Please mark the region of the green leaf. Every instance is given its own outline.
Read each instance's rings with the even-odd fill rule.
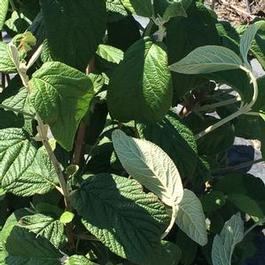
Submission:
[[[128,15],[128,13],[124,6],[123,5],[121,1],[122,0],[106,0],[106,5],[108,17],[108,22],[112,22],[121,20],[122,19]]]
[[[86,258],[86,257],[78,255],[75,255],[68,257],[64,264],[65,265],[95,265],[97,264],[93,262]]]
[[[170,112],[161,122],[154,124],[137,124],[138,131],[141,136],[147,140],[152,142],[162,148],[170,157],[176,165],[182,178],[186,177],[189,178],[192,176],[197,165],[197,146],[196,141],[193,134],[180,120],[174,112]]]
[[[0,179],[2,187],[7,190],[12,189],[12,185],[22,177],[24,173],[29,167],[32,164],[37,152],[35,145],[30,141],[29,136],[26,132],[21,129],[10,128],[6,129],[0,130]]]
[[[27,229],[31,232],[35,233],[37,237],[41,236],[49,240],[55,247],[59,247],[65,241],[64,230],[64,225],[59,220],[55,220],[55,219],[49,216],[46,216],[42,214],[33,214],[35,215],[30,215],[22,217],[19,222],[20,226]]]
[[[2,103],[3,105],[8,107],[14,109],[14,111],[28,113],[26,114],[33,115],[34,113],[34,112],[33,108],[29,106],[28,97],[28,91],[23,87],[14,95],[2,101]]]
[[[201,246],[205,246],[208,243],[206,227],[205,218],[202,206],[200,201],[194,193],[188,189],[184,189],[184,193],[183,198],[178,207],[179,207],[176,220],[176,223],[182,231],[186,233],[190,238]]]
[[[168,111],[171,105],[172,97],[172,87],[171,76],[167,64],[167,56],[165,51],[159,46],[153,43],[149,38],[145,38],[138,41],[133,45],[129,49],[125,54],[125,58],[115,69],[111,77],[107,96],[108,106],[111,116],[116,119],[123,122],[127,122],[131,120],[136,120],[140,122],[146,122],[160,121]]]
[[[100,44],[98,47],[97,54],[97,55],[109,62],[118,64],[123,60],[124,54],[122,50],[116,48],[109,45]]]
[[[240,210],[245,213],[247,213],[251,216],[257,217],[261,219],[265,216],[265,205],[264,201],[265,191],[265,186],[261,179],[255,177],[249,174],[243,174],[237,173],[239,174],[233,173],[235,174],[228,174],[221,178],[214,187],[215,190],[223,192],[227,197],[227,199],[233,203]]]
[[[5,43],[0,41],[0,59],[1,57],[0,64],[0,71],[4,73],[15,73],[16,71],[16,67],[11,58],[9,54],[8,47],[9,46]]]
[[[243,63],[240,57],[231,50],[227,48],[219,46],[211,45],[200,47],[196,49],[189,54],[178,62],[170,66],[170,69],[173,71],[184,74],[203,74],[227,70],[240,69]]]
[[[6,18],[7,12],[8,12],[9,0],[3,0],[1,1],[0,10],[0,31],[2,31]]]
[[[175,2],[173,1],[166,9],[163,15],[163,21],[166,22],[167,22],[172,18],[180,16],[187,17],[187,14],[185,8],[183,6],[182,2]]]
[[[251,51],[253,54],[257,59],[264,69],[265,69],[265,22],[262,20],[255,22],[255,24],[258,29],[257,33],[256,33],[254,41],[252,43],[251,47]]]
[[[120,130],[115,130],[112,134],[112,139],[115,151],[125,170],[140,183],[155,194],[167,205],[173,207],[181,201],[183,196],[183,188],[180,176],[178,170],[173,162],[167,154],[158,146],[148,141],[134,138],[128,136]]]
[[[177,17],[171,20],[165,25],[167,29],[167,37],[165,39],[168,51],[169,64],[172,64],[180,60],[196,48],[205,45],[220,45],[220,38],[216,29],[217,18],[213,16],[211,11],[202,3],[198,1],[192,1],[188,0],[186,1],[182,1],[184,5],[190,6],[187,10],[188,17]],[[199,87],[208,80],[206,80],[199,76],[189,75],[185,75],[174,72],[172,72],[174,92],[174,102],[179,102],[183,97],[188,92]]]
[[[231,219],[226,222],[222,230],[220,235],[216,235],[213,242],[212,251],[212,259],[213,265],[230,265],[233,252],[236,244],[237,244],[243,240],[244,234],[244,224],[239,214],[231,216]]]
[[[31,196],[35,194],[44,194],[50,191],[55,188],[56,184],[58,183],[56,171],[45,149],[43,147],[38,150],[33,162],[19,177],[8,180],[2,180],[2,184],[5,189],[19,196]]]
[[[52,57],[55,60],[60,61],[84,71],[95,52],[96,52],[97,46],[101,41],[105,33],[106,27],[106,4],[104,0],[77,0],[73,2],[70,0],[59,1],[49,0],[41,0],[42,13],[44,18],[45,28],[47,35],[48,42]]]
[[[77,129],[81,120],[88,110],[93,94],[92,82],[90,80],[86,75],[71,67],[59,62],[47,62],[38,70],[33,74],[32,79],[28,82],[31,89],[30,100],[33,105],[40,116],[50,127],[55,138],[65,149],[70,151],[72,149],[75,135]]]
[[[240,52],[244,62],[247,65],[249,65],[248,58],[248,53],[251,47],[253,41],[257,32],[259,29],[259,28],[255,23],[247,27],[247,30],[246,30],[241,38],[240,43]]]
[[[153,15],[153,10],[152,1],[150,0],[121,0],[122,3],[131,13],[139,15],[139,16],[150,17]]]
[[[61,252],[57,249],[46,239],[41,237],[37,237],[34,233],[29,232],[25,229],[20,227],[14,227],[10,235],[7,240],[6,246],[6,250],[8,254],[6,261],[7,264],[25,265],[25,264],[30,265],[60,265],[61,263],[62,256]]]
[[[62,224],[66,224],[71,223],[74,217],[74,214],[72,212],[66,211],[60,216],[60,221]]]
[[[72,204],[82,218],[82,221],[88,231],[95,236],[114,253],[120,256],[138,264],[152,264],[150,258],[161,254],[160,238],[169,221],[169,218],[164,207],[157,197],[150,193],[145,193],[137,182],[123,177],[101,174],[88,178],[81,188],[72,194]]]

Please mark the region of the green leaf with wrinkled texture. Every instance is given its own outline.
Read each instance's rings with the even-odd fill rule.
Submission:
[[[150,193],[144,193],[141,187],[135,180],[131,180],[126,178],[107,174],[101,174],[88,178],[81,188],[72,194],[72,204],[82,218],[82,221],[88,231],[95,236],[114,253],[120,256],[138,264],[151,264],[151,258],[160,254],[161,251],[160,238],[169,221],[169,217],[166,213],[165,207],[159,201],[156,196]]]
[[[4,73],[15,73],[16,71],[16,67],[13,62],[9,54],[8,47],[9,46],[5,43],[0,41],[0,59],[1,57],[0,64],[0,71]]]
[[[171,75],[168,69],[167,58],[166,52],[161,47],[154,43],[149,38],[145,38],[138,41],[133,45],[129,49],[125,54],[125,58],[115,69],[111,77],[107,98],[109,111],[112,117],[123,122],[127,122],[131,120],[135,120],[141,122],[149,122],[160,121],[168,111],[171,105],[172,97],[172,88]]]
[[[15,226],[7,240],[6,246],[6,250],[8,254],[6,261],[7,264],[25,265],[25,264],[30,265],[61,265],[61,260],[63,256],[60,251],[53,246],[48,240],[42,237],[38,237],[33,233],[30,232],[23,228]]]
[[[72,0],[57,1],[51,0],[42,0],[41,5],[49,47],[51,51],[52,59],[63,62],[81,70],[85,70],[90,60],[95,52],[105,33],[106,27],[106,4],[104,0],[77,0],[73,2]]]
[[[38,113],[45,123],[48,123],[55,138],[65,149],[70,151],[72,149],[75,135],[77,129],[81,120],[89,109],[90,103],[93,96],[93,85],[89,77],[77,70],[59,62],[47,62],[38,70],[34,73],[31,80],[28,82],[31,89],[30,100]]]
[[[240,40],[240,52],[244,62],[247,65],[249,65],[248,58],[248,53],[251,47],[251,45],[254,39],[256,34],[259,29],[259,28],[255,23],[251,25],[247,27],[247,29],[242,36]]]
[[[123,60],[124,54],[121,50],[111,46],[109,45],[101,44],[98,46],[97,55],[109,62],[118,64]]]
[[[178,170],[173,162],[167,154],[158,146],[148,141],[130,137],[120,130],[115,130],[112,134],[112,139],[115,151],[125,170],[134,178],[149,190],[156,194],[166,205],[173,207],[182,200],[183,192],[183,188],[180,176]]]
[[[123,5],[121,1],[122,0],[106,0],[106,5],[108,17],[108,22],[112,22],[121,20],[122,19],[128,15],[128,13],[126,9]]]
[[[31,165],[17,178],[12,179],[8,181],[3,180],[2,183],[4,188],[9,191],[19,196],[31,196],[35,194],[43,194],[47,193],[53,189],[54,189],[58,181],[57,179],[58,177],[51,161],[46,151],[43,147],[38,150],[34,159]]]
[[[205,46],[197,48],[181,60],[178,62],[170,66],[170,69],[173,71],[184,74],[205,74],[215,72],[228,70],[239,69],[243,63],[240,57],[231,50],[227,48],[219,46],[211,45],[207,45],[209,46]]]
[[[244,224],[240,216],[240,214],[236,214],[231,217],[231,219],[226,222],[220,234],[221,235],[216,235],[213,242],[212,251],[212,259],[213,265],[230,265],[233,252],[236,245],[237,244],[243,240],[244,234]]]
[[[34,110],[29,104],[28,95],[28,91],[23,87],[14,95],[9,97],[2,101],[2,103],[3,105],[11,108],[18,112],[22,111],[30,115],[33,115],[35,111]]]
[[[192,176],[197,165],[197,146],[196,141],[193,134],[181,121],[175,113],[171,112],[160,122],[155,124],[137,124],[139,135],[147,140],[152,142],[162,148],[170,157],[176,165],[179,171],[182,178],[186,177],[189,178]]]
[[[1,184],[3,188],[9,190],[12,185],[22,177],[24,173],[29,167],[32,164],[37,152],[36,146],[31,141],[27,133],[21,129],[13,128],[0,130],[0,178]]]
[[[205,217],[202,206],[200,201],[194,193],[188,189],[184,189],[184,193],[183,198],[178,207],[178,211],[176,221],[176,223],[182,231],[186,233],[191,239],[197,243],[202,246],[206,245],[208,241],[206,228]]]
[[[45,238],[49,240],[55,247],[59,247],[65,240],[64,229],[64,225],[60,221],[53,218],[53,217],[42,215],[44,214],[33,214],[35,215],[30,215],[22,217],[19,222],[20,226],[21,226],[36,234],[36,238],[40,236]]]
[[[95,265],[97,264],[93,262],[86,258],[86,257],[78,255],[74,255],[67,258],[67,259],[64,263],[64,265]]]
[[[8,13],[9,0],[2,0],[0,6],[0,30],[2,30],[6,19],[7,11]]]
[[[151,17],[153,14],[153,10],[152,1],[150,0],[121,0],[122,4],[132,13],[137,15],[147,17]]]

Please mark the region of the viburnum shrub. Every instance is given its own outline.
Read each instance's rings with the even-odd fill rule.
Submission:
[[[255,254],[255,235],[265,220],[265,189],[262,181],[246,173],[251,165],[262,160],[254,161],[252,157],[235,166],[231,163],[231,147],[236,136],[261,140],[261,152],[265,155],[265,77],[256,78],[251,65],[254,57],[265,70],[265,21],[256,19],[248,26],[233,27],[229,22],[219,21],[213,11],[204,6],[204,1],[134,0],[1,0],[0,5],[0,28],[6,37],[0,43],[0,66],[2,86],[0,97],[0,264],[17,265],[170,265],[183,264],[239,265]],[[148,26],[141,25],[144,16]]]

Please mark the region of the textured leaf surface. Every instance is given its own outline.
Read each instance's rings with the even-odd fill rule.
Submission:
[[[2,187],[9,190],[10,186],[20,178],[28,168],[32,164],[37,152],[36,148],[30,140],[28,134],[21,129],[9,128],[11,129],[6,129],[0,130],[0,179]]]
[[[9,46],[5,43],[0,41],[0,59],[1,57],[0,64],[0,71],[4,73],[14,73],[16,72],[16,68],[9,54],[8,47]]]
[[[111,76],[110,85],[108,89],[108,106],[111,116],[118,120],[126,122],[132,120],[136,120],[140,122],[151,121],[160,121],[170,108],[172,99],[172,87],[171,76],[168,68],[166,52],[159,46],[151,42],[150,38],[146,38],[140,40],[130,47],[126,53],[123,61],[116,68]]]
[[[170,66],[171,70],[179,73],[188,74],[203,74],[227,70],[239,69],[242,64],[242,60],[231,50],[227,48],[219,46],[211,45],[207,45],[209,46],[205,46],[197,48],[181,60],[178,62]]]
[[[2,181],[5,188],[15,194],[21,196],[31,196],[35,194],[44,194],[50,191],[55,188],[56,184],[58,183],[57,176],[56,172],[51,162],[45,149],[41,147],[37,152],[33,162],[23,173],[19,178],[13,179],[9,182],[5,181]]]
[[[167,154],[158,146],[148,141],[134,138],[128,136],[120,130],[115,130],[112,135],[112,139],[115,151],[125,170],[134,178],[144,186],[155,194],[166,204],[172,207],[181,201],[183,194],[183,188],[180,176],[178,170],[173,162]]]
[[[67,259],[64,264],[65,265],[95,265],[97,264],[87,259],[86,257],[78,255],[74,255],[67,258]]]
[[[8,253],[6,260],[6,264],[27,265],[61,265],[61,261],[62,255],[59,250],[57,250],[47,239],[40,237],[36,237],[35,233],[28,232],[26,229],[15,226],[7,240],[6,246],[6,250]]]
[[[0,6],[0,29],[1,31],[4,25],[7,13],[8,12],[9,0],[2,0]]]
[[[106,28],[106,5],[104,0],[77,0],[73,2],[72,0],[57,1],[53,0],[42,0],[41,4],[49,46],[53,59],[63,62],[78,69],[83,70],[87,67],[89,61],[97,49],[97,46],[103,38]]]
[[[123,5],[121,1],[122,0],[106,0],[106,5],[108,17],[108,22],[112,22],[121,20],[122,19],[128,15],[128,13],[126,9]]]
[[[30,99],[36,110],[44,121],[44,122],[48,123],[55,138],[67,151],[72,149],[75,134],[81,120],[84,116],[89,108],[90,102],[93,96],[93,84],[87,76],[77,70],[59,62],[47,62],[37,71],[33,75],[29,83],[31,90]]]
[[[155,124],[138,124],[137,128],[141,136],[147,140],[152,142],[162,148],[170,157],[176,165],[182,178],[185,177],[191,177],[196,167],[197,163],[197,148],[196,141],[193,134],[177,117],[177,115],[171,112],[160,122]]]
[[[120,256],[138,264],[149,264],[151,256],[160,255],[161,250],[160,242],[160,238],[169,221],[169,219],[164,207],[154,195],[144,193],[137,182],[123,177],[113,176],[106,174],[102,174],[89,178],[80,190],[75,191],[72,196],[72,205],[82,217],[84,226],[105,245],[113,252]]]
[[[18,112],[21,111],[28,114],[34,114],[34,110],[31,108],[30,107],[28,103],[28,92],[23,86],[16,94],[12,96],[7,98],[8,99],[3,100],[2,104],[5,106],[12,108]]]
[[[64,241],[65,240],[64,231],[64,225],[59,220],[55,220],[55,219],[49,216],[46,216],[42,214],[36,214],[32,215],[22,217],[19,222],[22,227],[23,227],[36,234],[36,237],[40,236],[45,238],[49,240],[55,247],[59,247]]]
[[[206,245],[208,240],[207,237],[205,218],[201,203],[195,194],[191,191],[187,189],[184,189],[184,193],[183,198],[178,207],[179,207],[176,220],[176,223],[182,231],[186,233],[190,238],[202,246]]]
[[[212,259],[213,265],[230,265],[233,252],[236,244],[242,241],[244,236],[244,225],[239,213],[236,215],[232,216],[231,219],[226,222],[222,230],[220,235],[216,235],[213,242],[212,251]]]
[[[101,44],[98,46],[97,55],[98,55],[102,58],[109,62],[118,64],[119,63],[123,60],[124,54],[122,50],[116,48],[109,45]]]
[[[153,15],[153,11],[152,2],[151,0],[121,0],[121,1],[126,8],[131,12],[140,16],[150,17]]]

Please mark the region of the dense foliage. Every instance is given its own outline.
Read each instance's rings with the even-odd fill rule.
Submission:
[[[265,70],[265,21],[257,19],[247,26],[234,27],[227,22],[219,21],[213,11],[204,6],[203,1],[183,0],[176,1],[160,0],[1,0],[0,5],[0,30],[8,36],[0,44],[0,69],[2,80],[0,101],[0,264],[17,265],[191,265],[239,265],[255,253],[254,235],[265,220],[265,187],[262,181],[247,173],[249,167],[256,162],[253,157],[236,166],[231,165],[230,150],[236,136],[261,140],[261,151],[265,157],[265,77],[256,78],[251,65],[254,57]],[[149,24],[144,27],[138,17],[144,17]]]

